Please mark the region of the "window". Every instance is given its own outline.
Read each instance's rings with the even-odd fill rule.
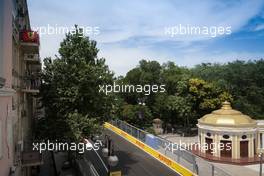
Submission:
[[[229,135],[223,135],[224,140],[225,139],[229,139]]]
[[[248,137],[246,135],[241,135],[243,136],[240,138],[245,139]]]
[[[263,146],[263,135],[264,134],[260,133],[260,147],[262,150]]]

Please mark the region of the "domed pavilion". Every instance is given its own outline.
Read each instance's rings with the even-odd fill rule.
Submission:
[[[263,137],[264,129],[264,125],[263,121],[257,121],[239,111],[232,109],[232,108],[229,102],[224,102],[221,109],[213,111],[212,113],[206,115],[199,119],[197,124],[198,130],[199,141],[201,145],[210,146],[209,148],[204,147],[200,147],[200,152],[204,154],[209,157],[214,155],[214,158],[219,158],[223,157],[233,159],[249,158],[253,158],[256,153],[260,152],[263,147],[264,138]]]

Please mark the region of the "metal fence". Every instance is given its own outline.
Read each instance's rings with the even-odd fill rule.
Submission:
[[[85,158],[81,159],[76,161],[76,167],[78,168],[76,168],[78,172],[78,174],[77,172],[78,176],[99,176],[98,172],[97,171],[91,161],[90,161]]]
[[[180,164],[194,173],[198,174],[200,176],[232,176],[226,172],[222,169],[196,155],[195,155],[181,146],[178,146],[172,149],[171,145],[177,145],[166,139],[162,138],[158,136],[155,136],[145,131],[135,127],[123,121],[119,120],[115,119],[117,120],[112,120],[110,123],[115,126],[121,129],[144,143],[149,146],[170,158]],[[154,138],[156,143],[152,145],[152,144],[148,142],[148,137]]]

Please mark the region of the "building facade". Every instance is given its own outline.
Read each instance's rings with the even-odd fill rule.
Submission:
[[[264,121],[257,121],[246,115],[232,108],[229,102],[224,102],[222,108],[204,116],[198,120],[198,127],[199,141],[201,145],[205,144],[205,145],[210,147],[201,147],[200,149],[201,153],[204,153],[206,157],[211,158],[211,156],[219,160],[223,160],[228,158],[232,161],[243,160],[252,161],[256,158],[256,154],[263,151],[263,143]]]
[[[32,151],[32,141],[34,138],[34,120],[38,115],[38,109],[39,103],[38,95],[40,82],[39,78],[39,74],[41,70],[41,64],[39,56],[39,42],[38,33],[31,31],[26,0],[1,0],[0,3],[0,84],[0,176],[17,175],[22,176],[33,175],[38,165],[41,164],[41,156],[37,153]]]

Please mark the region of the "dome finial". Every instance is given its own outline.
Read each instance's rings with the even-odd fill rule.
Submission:
[[[226,101],[225,100],[222,104],[222,109],[232,109],[231,104],[230,102]]]

